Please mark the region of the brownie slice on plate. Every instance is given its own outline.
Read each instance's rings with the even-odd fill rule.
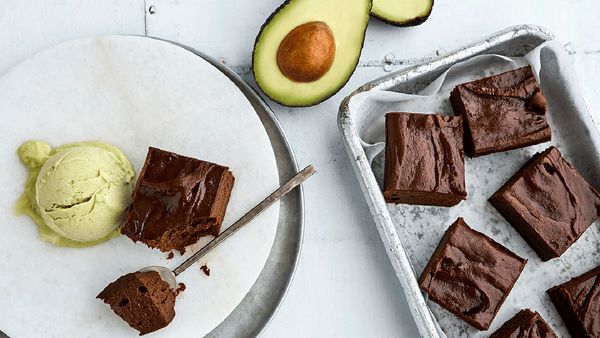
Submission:
[[[175,249],[183,253],[186,246],[196,243],[201,237],[209,235],[218,236],[234,183],[234,177],[227,167],[161,150],[156,148],[150,148],[134,189],[132,204],[127,211],[125,224],[121,232],[134,241],[140,241],[153,248],[157,248],[165,252]]]
[[[485,235],[470,228],[462,218],[458,218],[447,230],[429,262],[422,273],[419,282],[420,288],[428,294],[429,298],[474,327],[480,330],[487,330],[490,326],[498,311],[519,277],[527,261]]]

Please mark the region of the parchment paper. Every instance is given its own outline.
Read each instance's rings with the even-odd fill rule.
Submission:
[[[180,256],[168,261],[165,254],[121,237],[91,248],[77,249],[56,247],[39,240],[36,227],[30,219],[14,215],[13,206],[22,191],[26,173],[15,152],[20,143],[30,139],[45,140],[56,146],[69,142],[87,140],[102,140],[120,147],[131,161],[137,173],[141,169],[149,145],[229,166],[236,179],[223,228],[231,224],[276,188],[279,183],[275,157],[266,132],[251,104],[228,78],[207,62],[189,51],[166,42],[142,37],[115,36],[72,41],[54,47],[22,63],[0,79],[0,158],[2,162],[0,181],[0,286],[0,328],[12,337],[134,337],[138,334],[95,297],[110,282],[122,275],[149,265],[163,265],[173,268],[183,260]],[[207,333],[223,321],[240,302],[257,279],[270,252],[278,222],[279,208],[276,204],[177,278],[188,287],[177,299],[175,319],[168,327],[148,337],[199,337]],[[211,273],[209,278],[199,270],[202,263],[208,263]],[[187,255],[210,240],[206,238],[189,249]]]
[[[395,111],[453,114],[448,95],[455,85],[530,64],[548,100],[548,118],[552,131],[552,142],[471,159],[465,158],[465,167],[468,198],[452,208],[388,204],[388,209],[418,277],[434,251],[445,231],[457,217],[463,217],[470,226],[484,233],[529,261],[511,293],[500,310],[489,331],[481,333],[431,301],[427,302],[444,332],[450,337],[487,337],[521,309],[528,308],[537,311],[545,318],[560,337],[569,337],[568,332],[546,293],[547,289],[600,265],[600,230],[596,222],[562,257],[544,263],[511,226],[486,200],[535,153],[544,150],[552,144],[557,146],[563,154],[596,188],[600,187],[600,170],[599,151],[591,140],[598,144],[598,133],[591,119],[584,100],[581,96],[571,68],[570,59],[559,42],[551,41],[540,46],[525,56],[517,58],[500,55],[481,55],[453,66],[417,95],[393,92],[367,92],[357,95],[352,101],[353,119],[376,177],[381,185],[383,180],[384,156],[383,152],[385,139],[384,118],[385,113]]]

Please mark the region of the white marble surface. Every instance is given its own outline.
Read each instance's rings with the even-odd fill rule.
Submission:
[[[356,87],[385,73],[453,49],[511,25],[529,23],[546,26],[562,40],[573,57],[583,90],[593,112],[600,110],[600,87],[596,85],[600,69],[600,23],[597,19],[600,5],[596,0],[537,0],[525,1],[438,0],[429,22],[414,28],[395,28],[371,19],[359,67],[346,87],[331,99],[315,107],[303,109],[292,109],[270,103],[287,132],[301,165],[313,162],[320,172],[306,185],[306,230],[302,256],[295,279],[284,303],[265,333],[264,337],[415,337],[417,333],[392,270],[370,217],[337,132],[336,116],[340,100]],[[100,34],[147,34],[186,43],[215,57],[221,58],[251,82],[249,65],[254,37],[269,13],[280,4],[280,0],[245,1],[223,0],[109,0],[105,1],[85,0],[0,0],[0,74],[24,58],[54,43],[76,37]],[[388,54],[393,61],[384,69],[383,60]],[[153,15],[147,14],[147,8],[153,5],[156,11]]]

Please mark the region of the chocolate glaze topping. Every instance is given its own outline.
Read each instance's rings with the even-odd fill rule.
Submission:
[[[559,313],[565,322],[572,336],[575,337],[596,338],[600,337],[600,265],[594,269],[565,283],[548,290],[548,292]]]
[[[464,117],[466,138],[465,143],[467,154],[471,156],[478,156],[522,147],[551,140],[551,133],[546,118],[546,99],[538,85],[530,67],[522,68],[471,82],[459,85],[452,91],[450,99],[454,109],[455,113]]]
[[[473,326],[481,330],[487,330],[503,302],[517,280],[527,261],[521,258],[483,234],[472,229],[460,217],[446,232],[428,264],[425,268],[419,280],[420,287],[427,293],[431,299]]]
[[[431,114],[401,113],[387,113],[386,118],[386,150],[384,184],[384,196],[387,202],[448,206],[456,204],[466,197],[462,140],[462,127],[460,117]]]
[[[562,255],[585,231],[600,215],[600,195],[568,162],[563,159],[559,150],[553,146],[541,153],[538,153],[517,172],[503,187],[490,198],[490,202],[498,209],[545,261]]]
[[[183,253],[185,246],[195,243],[200,237],[208,235],[218,236],[233,184],[234,179],[227,167],[179,155],[150,147],[146,160],[135,187],[132,206],[127,211],[125,225],[121,232],[135,241],[141,241],[152,247],[156,247],[165,252],[176,249]]]
[[[555,333],[538,313],[527,309],[523,309],[512,318],[505,323],[494,333],[489,338],[558,338]]]

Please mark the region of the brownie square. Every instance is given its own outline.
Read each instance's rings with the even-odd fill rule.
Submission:
[[[555,333],[538,313],[527,309],[523,309],[512,318],[505,323],[495,332],[489,338],[558,338]]]
[[[537,83],[531,68],[527,66],[522,68],[456,86],[450,96],[451,103],[456,114],[463,116],[465,128],[465,148],[467,155],[474,157],[496,152],[504,151],[549,141],[551,137],[551,131],[546,118],[546,99]]]
[[[470,228],[461,217],[449,227],[420,277],[419,282],[420,288],[428,294],[431,299],[469,324],[480,330],[487,330],[521,273],[527,261],[485,235]]]
[[[157,248],[165,252],[175,249],[183,253],[186,246],[196,243],[200,237],[209,235],[218,236],[233,186],[234,177],[227,167],[161,150],[156,148],[150,148],[144,165],[137,180],[133,195],[132,204],[126,213],[126,218],[122,233],[134,241],[140,241],[153,248]]]
[[[600,338],[600,265],[594,269],[563,284],[554,287],[547,291],[558,312],[563,319],[569,331],[573,337]]]
[[[460,117],[431,114],[403,113],[387,113],[386,118],[386,139],[384,185],[383,196],[388,203],[400,203],[443,206],[452,206],[466,198],[464,167],[462,122]]]
[[[133,328],[139,331],[141,335],[156,331],[167,326],[173,319],[175,315],[174,309],[176,296],[175,291],[171,289],[168,283],[163,280],[157,272],[153,271],[141,272],[130,273],[120,277],[115,281],[109,284],[97,297],[110,306],[113,311]]]
[[[571,246],[600,215],[600,195],[561,155],[560,151],[553,146],[543,152],[535,155],[506,183],[488,199],[492,204],[522,236],[544,261],[560,256]]]

